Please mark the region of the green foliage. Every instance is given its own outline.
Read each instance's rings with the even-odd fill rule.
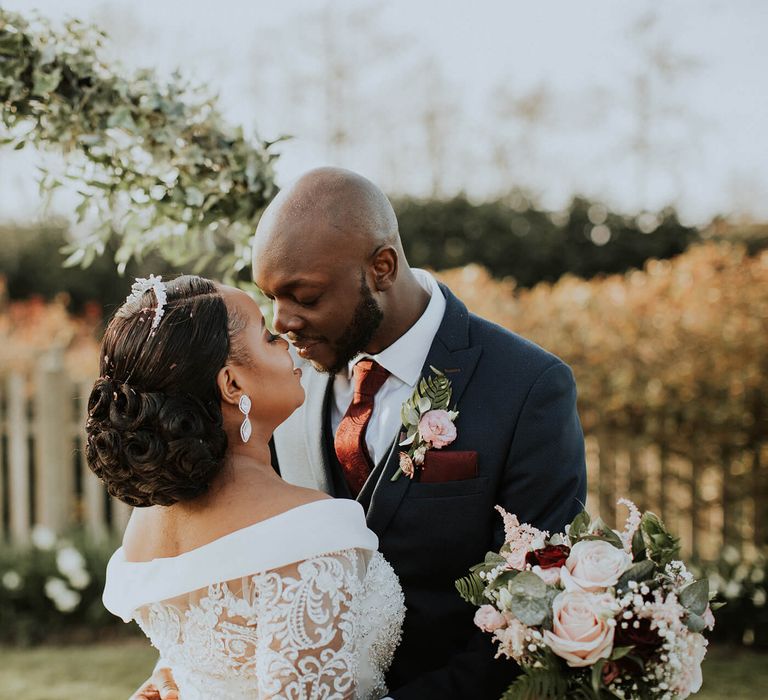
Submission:
[[[103,608],[101,597],[105,581],[106,563],[118,544],[114,542],[94,543],[81,536],[56,541],[50,533],[50,545],[18,548],[0,546],[0,618],[4,622],[0,626],[0,644],[28,645],[57,639],[92,638],[105,630],[111,630],[112,634],[134,631]],[[76,560],[74,568],[71,562],[73,551]],[[67,554],[70,560],[67,567]]]
[[[521,673],[502,696],[501,700],[561,700],[568,697],[568,683],[565,676],[555,667],[545,666],[541,668],[523,668]]]
[[[67,156],[65,178],[76,183],[82,200],[76,211],[81,220],[89,214],[101,222],[88,236],[69,245],[67,264],[87,266],[114,246],[114,258],[122,274],[131,259],[141,260],[155,251],[173,265],[203,269],[212,265],[222,279],[233,280],[250,262],[249,240],[261,211],[275,193],[271,142],[251,143],[240,130],[225,125],[213,99],[183,83],[179,75],[164,84],[149,70],[128,78],[98,58],[104,34],[73,19],[58,33],[42,20],[29,23],[19,15],[0,9],[0,142],[18,149],[28,144]],[[50,174],[43,174],[41,190],[49,193],[63,183]]]
[[[67,297],[69,310],[80,313],[88,302],[98,302],[99,306],[109,312],[124,300],[131,286],[117,274],[112,258],[115,252],[114,246],[108,246],[105,256],[96,258],[88,269],[61,267],[64,257],[60,251],[70,240],[64,227],[54,223],[45,225],[25,227],[0,226],[0,272],[5,279],[9,299],[24,299],[39,295],[49,301],[63,294]],[[155,254],[144,260],[141,267],[136,261],[131,261],[125,269],[128,277],[145,276],[144,270],[166,275],[171,271],[168,264]]]
[[[679,538],[669,533],[660,518],[648,510],[643,514],[640,527],[650,558],[662,569],[671,561],[680,558],[680,542]]]
[[[442,270],[474,263],[484,266],[497,278],[512,277],[521,287],[530,287],[541,281],[554,282],[567,273],[589,278],[601,273],[614,273],[640,267],[650,258],[668,258],[679,254],[700,237],[696,229],[681,225],[674,210],[665,210],[655,215],[629,216],[608,212],[601,204],[576,197],[564,212],[556,214],[540,209],[533,201],[517,192],[508,198],[490,202],[474,203],[462,195],[449,200],[422,200],[406,198],[394,201],[406,253],[412,265]],[[610,228],[610,240],[603,245],[594,244],[590,235],[595,226],[591,218]]]
[[[548,587],[540,577],[529,571],[522,571],[506,586],[509,593],[507,606],[512,614],[524,624],[531,626],[543,625],[551,613],[551,598],[548,594]]]
[[[471,572],[470,574],[456,581],[455,586],[462,599],[475,606],[480,606],[487,602],[484,596],[485,583],[477,573]]]
[[[619,579],[616,585],[617,591],[622,592],[626,590],[629,582],[632,581],[639,583],[649,580],[653,578],[657,569],[656,564],[650,560],[646,559],[636,563],[625,572]]]

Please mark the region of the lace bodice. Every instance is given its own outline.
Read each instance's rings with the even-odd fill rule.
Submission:
[[[384,677],[399,639],[404,611],[402,592],[392,569],[376,550],[375,535],[366,529],[361,508],[356,502],[326,500],[304,506],[240,531],[182,556],[143,563],[127,563],[119,549],[110,562],[104,598],[108,608],[125,619],[135,619],[171,668],[184,700],[260,698],[320,699],[379,698],[386,694]],[[189,589],[182,580],[196,577],[207,561],[209,583]],[[167,593],[172,588],[163,575],[176,579],[177,594],[154,598],[150,593],[157,583]],[[240,575],[228,575],[236,568],[230,557],[239,557]],[[311,540],[316,552],[307,555],[306,539]],[[225,578],[216,575],[217,570],[230,572]],[[301,558],[290,557],[303,548]]]

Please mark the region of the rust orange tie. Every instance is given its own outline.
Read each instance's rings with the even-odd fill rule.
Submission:
[[[336,432],[335,439],[335,451],[343,470],[347,482],[353,495],[358,495],[374,466],[366,445],[365,436],[367,427],[373,412],[375,395],[389,376],[389,372],[373,360],[363,358],[353,367],[354,391],[352,401]]]

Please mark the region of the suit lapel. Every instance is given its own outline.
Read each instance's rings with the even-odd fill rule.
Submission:
[[[482,346],[469,346],[469,315],[465,306],[445,286],[440,285],[446,300],[446,311],[422,369],[422,377],[428,376],[431,372],[430,365],[443,372],[451,382],[452,390],[452,406],[457,405],[471,378],[482,352]],[[396,442],[374,486],[367,512],[367,524],[378,536],[382,535],[395,513],[411,482],[407,477],[402,476],[395,482],[391,481],[399,466],[399,450]],[[365,488],[361,495],[367,495]]]

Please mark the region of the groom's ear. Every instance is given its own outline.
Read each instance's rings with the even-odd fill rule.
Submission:
[[[376,291],[386,291],[394,284],[398,272],[399,260],[397,252],[395,248],[391,246],[387,246],[376,252],[372,263],[374,282]]]
[[[238,378],[236,369],[230,365],[225,365],[219,371],[217,375],[217,384],[223,401],[233,405],[238,405],[242,392],[242,388]]]

